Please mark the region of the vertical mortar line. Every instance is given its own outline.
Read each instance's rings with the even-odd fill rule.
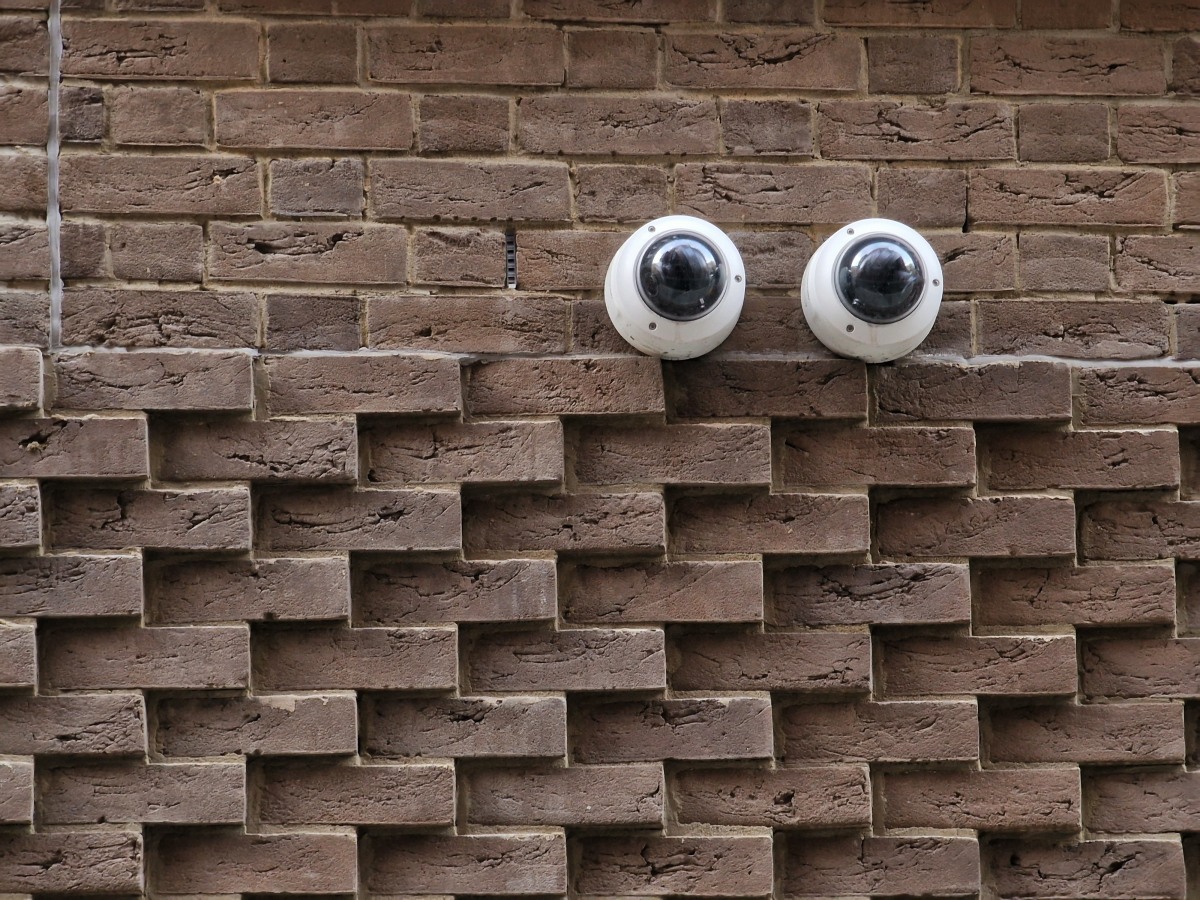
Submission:
[[[47,162],[47,210],[46,217],[50,264],[49,296],[50,300],[49,345],[51,351],[59,349],[62,343],[62,311],[63,291],[61,259],[61,212],[59,204],[59,154],[60,150],[59,113],[61,66],[63,46],[61,24],[61,0],[51,0],[48,16],[49,56],[47,96],[48,107]]]

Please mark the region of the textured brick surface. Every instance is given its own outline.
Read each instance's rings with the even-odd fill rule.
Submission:
[[[0,895],[7,897],[707,897],[1184,900],[1200,888],[1200,240],[1200,5],[1194,0],[162,0],[0,0]],[[665,363],[634,351],[609,323],[603,284],[612,255],[640,223],[665,214],[698,214],[724,229],[744,258],[746,298],[734,333],[706,357]],[[875,366],[829,354],[809,329],[799,302],[807,263],[830,232],[872,215],[918,227],[941,259],[944,299],[933,332],[909,358]],[[54,16],[64,35],[60,84],[49,82]]]

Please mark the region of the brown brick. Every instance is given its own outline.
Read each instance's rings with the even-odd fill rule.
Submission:
[[[407,629],[326,627],[322,628],[290,629],[264,628],[253,636],[255,688],[270,690],[348,690],[365,689],[396,690],[434,690],[452,688],[457,686],[457,659],[455,633],[452,629],[430,628]]]
[[[577,885],[581,893],[599,895],[683,895],[700,897],[757,896],[771,893],[773,885],[773,863],[772,842],[769,837],[732,836],[702,837],[613,836],[581,838]]]
[[[813,165],[687,163],[676,167],[677,211],[723,222],[776,223],[804,225],[818,223],[842,223],[872,214],[870,171],[859,165]]]
[[[385,150],[394,151],[409,149],[413,143],[413,120],[409,94],[367,91],[309,91],[298,89],[217,92],[215,99],[216,140],[221,146],[328,150],[333,149]]]
[[[571,729],[573,760],[582,763],[611,763],[666,760],[712,760],[771,757],[773,744],[770,700],[760,697],[723,697],[633,701],[606,701],[579,707]]]
[[[371,168],[372,206],[376,217],[401,219],[492,220],[500,219],[564,221],[570,219],[570,195],[567,167],[562,164],[468,163],[446,160],[393,159],[373,161]]]
[[[11,550],[39,548],[42,538],[42,510],[37,485],[6,484],[0,486],[0,548]]]
[[[172,894],[196,892],[214,894],[237,892],[324,893],[353,892],[357,886],[357,843],[355,835],[303,833],[279,834],[251,834],[213,829],[164,834],[158,842],[153,883],[158,892]]]
[[[138,616],[142,610],[142,574],[140,556],[88,556],[71,554],[62,556],[14,557],[0,560],[0,616],[20,618],[70,618],[94,616]],[[87,591],[79,589],[86,582]]]
[[[1161,357],[1169,353],[1170,309],[1158,301],[999,301],[981,301],[976,308],[979,352],[986,354],[1050,355],[1069,358],[1136,359]]]
[[[943,362],[913,363],[880,368],[876,385],[878,408],[889,420],[910,421],[921,419],[964,419],[981,421],[1064,420],[1071,418],[1071,373],[1065,365],[1039,361],[1022,361],[968,366]]]
[[[344,488],[270,493],[260,498],[256,526],[257,546],[263,549],[282,550],[368,550],[372,551],[457,550],[462,545],[458,493],[454,491],[404,490],[377,490],[355,491]]]
[[[1185,35],[1177,40],[1172,47],[1173,55],[1171,67],[1172,78],[1170,86],[1171,90],[1182,96],[1194,96],[1200,92],[1200,38]]]
[[[567,59],[566,86],[574,88],[602,88],[612,90],[647,90],[656,87],[657,75],[658,36],[652,31],[628,29],[591,29],[567,31]]]
[[[612,826],[617,827],[662,826],[665,788],[661,764],[616,766],[573,766],[562,768],[489,769],[471,773],[467,776],[468,821],[486,825],[558,825],[579,827]]]
[[[0,128],[0,144],[13,145],[24,144],[44,146],[48,130],[47,90],[45,85],[38,86],[11,84],[2,84],[0,88]]]
[[[974,160],[1011,159],[1015,157],[1015,130],[1011,108],[1004,104],[986,103],[957,103],[928,106],[905,105],[884,101],[829,101],[819,106],[820,145],[822,156],[827,159],[895,159]]]
[[[64,278],[98,278],[107,277],[106,248],[106,237],[107,227],[101,224],[64,222],[61,229],[61,273]]]
[[[747,769],[689,769],[679,772],[671,786],[681,823],[817,829],[858,827],[871,824],[871,810],[869,772],[866,767],[841,765],[815,768],[794,768],[771,771]]]
[[[1166,31],[1189,30],[1200,28],[1200,12],[1192,0],[1124,0],[1120,9],[1120,24],[1122,29],[1142,31]]]
[[[136,348],[181,347],[220,349],[231,347],[255,347],[258,341],[260,311],[258,299],[250,293],[199,291],[130,290],[80,287],[66,289],[62,303],[62,330],[64,343],[71,345],[94,345]]]
[[[1084,0],[1084,2],[1069,5],[1049,4],[1030,5],[1021,9],[1021,25],[1025,28],[1080,29],[1101,28],[1108,28],[1112,22],[1113,6],[1105,0]]]
[[[560,757],[566,754],[566,703],[563,697],[467,697],[436,699],[414,699],[384,694],[364,711],[364,752],[386,757],[406,757],[419,756],[464,758],[539,757]]]
[[[1157,367],[1148,365],[1116,368],[1090,368],[1080,372],[1078,399],[1081,421],[1087,425],[1110,424],[1136,425],[1173,424],[1194,424],[1200,416],[1200,369]]]
[[[110,248],[113,275],[119,279],[140,280],[200,282],[203,264],[203,228],[199,224],[122,222],[111,227]],[[196,295],[187,299],[196,300]]]
[[[779,475],[784,486],[804,485],[861,486],[886,485],[972,485],[975,481],[975,436],[970,428],[867,428],[847,426],[815,427],[786,426],[777,431]]]
[[[28,409],[41,405],[43,392],[42,383],[43,378],[41,353],[35,348],[0,348],[0,382],[0,410]]]
[[[578,165],[574,173],[576,186],[575,207],[581,221],[628,221],[639,222],[667,214],[667,175],[663,169],[649,166],[625,165]]]
[[[273,212],[281,215],[302,217],[315,216],[361,215],[364,205],[364,166],[360,159],[285,159],[272,161],[270,165],[270,205]]]
[[[211,100],[208,94],[194,87],[148,88],[123,86],[112,91],[110,109],[110,127],[113,140],[119,144],[152,146],[205,145],[210,134],[209,111]],[[202,190],[206,185],[202,175],[188,180]],[[131,188],[145,189],[150,186],[131,182]],[[208,186],[219,183],[210,178]],[[249,180],[255,185],[257,175]]]
[[[456,412],[462,407],[458,364],[452,359],[426,359],[387,354],[365,354],[357,356],[274,357],[266,361],[269,384],[269,404],[272,413],[278,415],[322,413],[415,413]]]
[[[787,865],[783,877],[784,887],[789,896],[822,896],[856,894],[889,896],[913,893],[929,896],[958,896],[974,894],[980,890],[979,848],[975,838],[901,836],[897,837],[814,837],[799,835],[787,841]],[[870,9],[884,8],[874,3],[863,2]]]
[[[1138,431],[1084,431],[1062,432],[1014,430],[1010,428],[987,430],[984,442],[989,466],[988,485],[991,490],[1030,490],[1054,488],[1083,489],[1122,489],[1169,487],[1179,484],[1178,434],[1172,430]]]
[[[1173,219],[1174,224],[1192,228],[1200,226],[1200,173],[1192,172],[1180,172],[1173,175],[1175,196],[1175,205]]]
[[[929,226],[961,226],[967,217],[967,173],[961,170],[923,168],[881,168],[877,174],[877,196],[880,215],[900,220],[914,227]],[[956,291],[964,290],[965,286],[956,279],[952,282]],[[943,258],[944,265],[949,261]]]
[[[661,367],[657,358],[631,357],[623,359],[569,359],[501,360],[477,363],[470,370],[467,398],[470,411],[475,415],[536,414],[595,415],[663,412],[664,406]]]
[[[1064,498],[987,496],[979,498],[900,499],[883,503],[877,507],[876,534],[879,550],[884,555],[905,558],[956,556],[988,557],[1039,556],[1069,556],[1075,553],[1075,509],[1072,501]]]
[[[1188,771],[1130,771],[1124,772],[1091,774],[1084,782],[1088,801],[1085,825],[1094,832],[1121,832],[1166,833],[1190,830],[1200,809],[1200,785],[1194,774]]]
[[[526,0],[524,12],[533,18],[566,20],[636,22],[710,21],[714,18],[714,3],[710,0],[644,0],[632,6],[626,3],[609,0]]]
[[[793,418],[861,418],[865,417],[866,371],[862,363],[846,360],[744,360],[711,358],[668,365],[674,392],[674,413],[686,417],[779,416]]]
[[[1200,358],[1200,307],[1182,306],[1176,306],[1174,310],[1175,318],[1176,344],[1175,357],[1183,359],[1195,359]]]
[[[260,821],[276,824],[421,826],[432,827],[453,825],[455,809],[455,782],[453,765],[325,765],[306,763],[270,763],[259,770],[256,796]]]
[[[0,469],[11,478],[146,478],[149,474],[145,420],[139,418],[38,418],[0,420]]]
[[[771,604],[768,618],[774,625],[803,626],[911,624],[968,622],[971,618],[971,596],[968,570],[964,565],[936,564],[873,565],[846,567],[797,567],[773,570],[768,576]]]
[[[1102,95],[1157,95],[1167,90],[1161,46],[1147,38],[1103,36],[1071,37],[1048,37],[1040,35],[988,36],[972,38],[970,83],[972,92],[1000,94]]]
[[[6,314],[0,322],[0,343],[28,345],[42,349],[48,348],[50,305],[48,291],[0,291],[0,303]]]
[[[970,183],[970,212],[973,222],[1008,225],[1092,226],[1163,225],[1168,200],[1164,173],[1105,169],[1071,171],[989,168],[973,171]]]
[[[35,631],[32,626],[13,626],[0,627],[0,688],[34,688],[38,681],[38,671]]]
[[[250,546],[250,498],[248,490],[235,488],[214,490],[161,490],[141,489],[111,490],[63,487],[47,488],[47,503],[51,542],[58,547],[74,547],[105,550],[118,550],[137,546],[153,549],[198,550],[248,550]]]
[[[134,353],[84,352],[58,356],[56,360],[57,392],[56,407],[71,409],[98,409],[249,410],[251,406],[251,357],[235,352],[199,352],[179,353],[146,351]]]
[[[344,83],[357,81],[357,31],[352,25],[345,23],[272,23],[267,26],[267,63],[270,82],[301,82]]]
[[[556,575],[554,563],[549,560],[477,561],[373,563],[358,570],[354,598],[356,619],[359,624],[388,626],[480,622],[547,620],[554,618],[557,610]]]
[[[627,493],[619,494],[548,496],[528,494],[503,495],[464,502],[464,545],[471,555],[487,555],[482,551],[541,551],[605,553],[662,551],[665,543],[663,498],[657,493]]]
[[[867,39],[868,90],[874,94],[910,93],[923,94],[943,94],[957,91],[960,83],[959,41],[953,38],[930,35],[873,35]]]
[[[664,79],[670,84],[687,88],[746,88],[784,90],[856,91],[860,88],[861,40],[853,35],[788,30],[757,32],[666,32]]]
[[[138,823],[172,824],[241,823],[245,818],[245,768],[240,762],[232,764],[144,764],[140,762],[47,768],[40,774],[39,809],[42,822],[49,824]]]
[[[47,280],[49,276],[49,254],[46,230],[44,226],[27,223],[10,223],[0,223],[0,281],[17,280]]]
[[[607,484],[649,482],[667,484],[769,484],[771,480],[770,433],[766,427],[754,425],[671,425],[662,427],[581,428],[574,439],[575,476],[580,482]]]
[[[13,16],[0,19],[0,60],[0,72],[22,75],[46,75],[49,57],[49,44],[46,21],[34,16]]]
[[[69,756],[143,756],[146,751],[146,715],[141,693],[123,694],[44,696],[36,697],[6,694],[0,701],[0,752],[13,755]]]
[[[28,825],[33,821],[35,791],[33,762],[10,761],[0,764],[0,823]]]
[[[746,267],[748,282],[758,288],[778,287],[793,290],[801,281],[804,269],[815,247],[811,238],[801,232],[791,231],[743,231],[733,230],[728,234],[738,248]],[[769,331],[772,325],[783,325],[783,330],[787,335],[785,350],[794,350],[798,341],[802,349],[817,349],[818,345],[814,338],[810,347],[804,345],[804,337],[798,337],[791,321],[799,311],[793,300],[788,306],[770,307],[772,314],[767,314],[775,322],[764,322],[761,314],[757,323],[752,317],[756,310],[756,304],[779,302],[780,298],[766,298],[750,296],[744,305],[738,327],[723,346],[725,350],[748,348],[754,344],[754,337],[744,338],[745,333],[756,326]]]
[[[989,750],[992,760],[1023,763],[1076,763],[1092,765],[1108,765],[1162,763],[1183,763],[1185,754],[1182,704],[1125,704],[1051,705],[996,709],[991,714]]]
[[[1200,695],[1195,676],[1197,661],[1200,657],[1200,638],[1138,639],[1124,638],[1087,641],[1081,655],[1082,689],[1088,696],[1119,697],[1195,697]]]
[[[786,707],[781,716],[781,729],[785,750],[783,755],[788,765],[820,763],[831,764],[850,762],[884,763],[942,761],[975,761],[979,756],[979,733],[976,703],[964,701],[888,701],[857,700],[853,702],[799,704]]]
[[[154,428],[158,457],[158,477],[176,481],[226,480],[233,481],[310,481],[355,482],[357,473],[357,452],[356,429],[352,420],[302,420],[246,421],[221,419],[206,421],[170,421]]]
[[[18,831],[6,835],[4,846],[0,851],[0,890],[22,894],[50,892],[84,892],[137,894],[143,890],[143,850],[141,834],[118,831],[96,832],[59,832],[34,834]]]
[[[47,161],[43,156],[21,155],[0,155],[0,205],[8,212],[28,212],[34,214],[45,211],[47,201]]]
[[[1019,238],[1021,284],[1028,290],[1064,291],[1106,291],[1109,286],[1111,265],[1108,238],[1100,235],[1031,233],[1022,233]]]
[[[1195,111],[1187,106],[1145,105],[1127,105],[1119,108],[1117,115],[1117,153],[1123,161],[1139,163],[1166,163],[1179,164],[1200,162],[1200,120]]]
[[[726,154],[755,156],[768,155],[813,155],[812,119],[812,108],[808,104],[790,100],[762,100],[726,99],[721,101],[720,110],[723,146]]]
[[[801,24],[812,24],[815,18],[814,5],[813,0],[740,0],[737,4],[731,6],[724,11],[725,20],[732,22],[751,22]]]
[[[879,4],[871,0],[827,0],[824,16],[825,23],[840,25],[872,25],[964,28],[968,27],[999,28],[1015,26],[1017,19],[1017,0],[982,0],[978,2],[933,2],[914,6],[909,4]]]
[[[60,137],[63,141],[100,142],[104,137],[106,128],[104,95],[101,89],[95,86],[75,86],[73,87],[60,87],[59,112]]]
[[[507,98],[487,95],[427,95],[420,98],[419,144],[423,152],[453,151],[483,153],[503,153],[509,149],[510,116],[510,103]]]
[[[1183,293],[1200,291],[1200,268],[1195,262],[1200,246],[1200,237],[1189,232],[1169,235],[1140,235],[1117,239],[1115,272],[1118,286],[1127,291],[1155,291],[1167,293]]]
[[[277,694],[259,697],[165,697],[158,702],[156,710],[156,750],[167,756],[215,756],[231,754],[285,756],[352,754],[357,751],[357,706],[353,695],[325,695],[309,693],[300,695]]]
[[[626,238],[626,234],[577,231],[526,231],[518,237],[518,253],[519,287],[524,290],[593,290],[604,281],[606,271],[612,257]],[[495,247],[500,247],[500,237],[497,233]],[[501,257],[492,254],[498,264]]]
[[[796,494],[728,495],[712,497],[680,497],[672,506],[670,516],[672,543],[676,552],[738,552],[792,554],[850,554],[866,552],[870,545],[869,522],[866,497],[860,495]]]
[[[988,845],[984,859],[999,897],[1063,896],[1183,898],[1186,894],[1186,872],[1183,848],[1176,838],[1166,840],[1076,841],[1060,844],[1025,839],[992,842]]]
[[[565,47],[562,33],[556,28],[525,25],[519,27],[452,25],[377,25],[366,30],[369,77],[374,81],[412,83],[548,86],[562,85],[565,77]]]
[[[413,283],[425,285],[445,285],[501,288],[506,286],[506,252],[504,231],[495,228],[459,227],[427,227],[416,229],[414,241]],[[528,279],[522,278],[521,288],[529,288]],[[451,298],[442,297],[437,299],[443,303]],[[580,232],[580,236],[593,236]]]
[[[1146,499],[1095,503],[1085,508],[1080,521],[1080,536],[1081,552],[1089,558],[1123,560],[1168,558],[1173,557],[1186,559],[1199,558],[1200,544],[1196,530],[1200,504],[1184,501]]]
[[[562,298],[541,296],[433,296],[414,295],[372,297],[369,301],[367,322],[370,346],[377,349],[418,350],[479,354],[532,353],[560,353],[566,350],[569,305]]]
[[[716,622],[757,621],[762,618],[762,569],[759,563],[750,561],[698,562],[657,562],[611,566],[580,564],[568,566],[562,574],[564,603],[563,615],[568,621],[584,623],[629,624],[644,622]]]
[[[1076,649],[1074,637],[910,637],[884,641],[881,645],[883,683],[890,695],[924,696],[945,693],[972,693],[990,695],[1023,694],[1074,694],[1077,688]]]
[[[544,834],[379,836],[370,842],[371,862],[363,878],[365,889],[382,894],[426,894],[443,891],[459,893],[482,891],[495,895],[518,894],[565,894],[567,890],[567,857],[565,841],[561,834]]]
[[[466,671],[473,689],[485,692],[509,691],[518,692],[564,691],[653,690],[666,689],[664,634],[660,629],[627,629],[613,630],[593,628],[550,632],[524,632],[483,636],[471,646],[467,654]]]
[[[1170,566],[1114,566],[1060,567],[1045,569],[984,569],[979,578],[980,598],[976,621],[986,625],[1056,625],[1064,623],[1090,627],[1173,624],[1175,619],[1176,590],[1174,569]]]
[[[1056,104],[1046,103],[1023,104],[1019,111],[1020,123],[1018,145],[1021,160],[1030,161],[1095,162],[1104,161],[1110,156],[1109,125],[1109,110],[1106,104],[1073,102]]]
[[[942,262],[945,283],[958,293],[1012,291],[1016,289],[1016,248],[1014,239],[1010,235],[987,233],[930,235],[930,242]],[[941,315],[945,316],[950,311],[944,303]]]
[[[360,297],[335,294],[272,294],[265,297],[266,311],[265,346],[271,350],[330,350],[347,351],[360,349],[363,345],[362,320],[364,302]]]
[[[345,619],[349,617],[350,583],[347,563],[340,559],[261,559],[257,560],[188,561],[155,565],[150,569],[147,582],[155,623],[178,624],[199,624],[235,621],[278,621],[316,619]]]
[[[865,634],[823,633],[722,633],[681,635],[673,644],[673,665],[670,675],[672,688],[682,690],[760,690],[835,693],[856,693],[871,690],[871,642]]]
[[[518,142],[526,152],[609,155],[619,148],[622,154],[693,154],[718,152],[720,137],[716,105],[714,101],[645,93],[637,98],[597,96],[585,94],[549,94],[522,99],[518,107]]]
[[[382,420],[366,427],[363,433],[368,463],[366,478],[373,484],[399,482],[418,483],[500,483],[525,482],[558,483],[563,479],[563,434],[560,422],[500,422],[428,424],[408,424]]]
[[[884,792],[885,804],[884,821],[887,827],[973,828],[995,832],[1032,831],[1077,831],[1080,825],[1081,801],[1079,769],[1036,769],[1026,768],[955,772],[890,773],[885,776]]]
[[[63,75],[109,79],[251,80],[257,77],[259,61],[259,26],[249,21],[220,21],[69,18],[62,25],[64,47],[62,65]]]

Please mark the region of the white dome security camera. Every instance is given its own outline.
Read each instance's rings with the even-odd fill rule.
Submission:
[[[642,353],[674,360],[690,359],[713,350],[731,333],[739,317],[745,295],[745,274],[742,259],[735,245],[723,231],[702,219],[683,215],[673,215],[652,220],[628,238],[614,256],[608,268],[605,283],[605,300],[608,313],[618,333]]]
[[[918,232],[906,225],[889,219],[874,218],[855,221],[828,238],[811,258],[804,272],[801,289],[802,308],[812,332],[828,348],[837,354],[875,363],[892,361],[912,351],[926,338],[935,323],[942,296],[942,270],[936,252]]]

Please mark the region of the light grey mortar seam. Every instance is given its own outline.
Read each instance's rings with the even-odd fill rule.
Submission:
[[[59,162],[60,144],[59,119],[61,68],[63,45],[61,25],[61,0],[51,0],[48,17],[49,53],[48,80],[48,129],[46,150],[47,156],[47,230],[50,259],[50,279],[49,286],[50,304],[49,347],[52,352],[60,348],[62,341],[62,318],[63,288],[61,258],[61,212],[59,200]]]

